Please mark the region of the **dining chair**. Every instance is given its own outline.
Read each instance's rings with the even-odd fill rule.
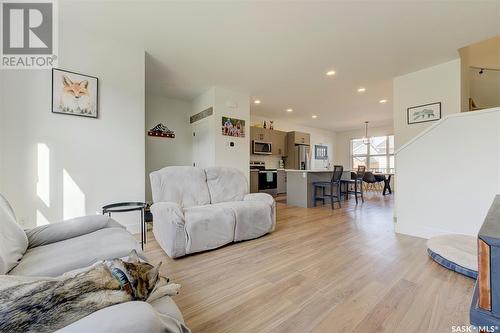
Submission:
[[[343,193],[341,193],[345,195],[346,201],[350,194],[354,194],[357,205],[358,203],[358,194],[362,195],[361,196],[362,202],[364,202],[363,187],[363,180],[366,170],[366,166],[358,166],[357,171],[353,179],[345,180],[341,180],[341,184],[345,185],[345,189]],[[353,187],[355,189],[350,189]]]
[[[375,185],[378,183],[376,179],[376,177],[373,172],[369,171],[366,171],[363,177],[363,185],[365,185],[365,191],[372,190],[376,190],[376,189]]]
[[[330,181],[320,181],[312,183],[313,187],[313,194],[314,206],[316,206],[317,200],[321,200],[325,205],[325,198],[330,198],[331,208],[334,209],[334,202],[338,202],[340,209],[341,207],[341,179],[343,172],[343,166],[339,165],[335,165],[333,171],[332,176]],[[328,186],[330,190],[329,193],[325,193],[325,190]],[[318,196],[318,188],[321,189],[321,196]]]
[[[385,183],[386,177],[384,174],[375,174],[374,176],[377,183],[376,183],[379,190],[382,191],[384,186],[383,184]]]

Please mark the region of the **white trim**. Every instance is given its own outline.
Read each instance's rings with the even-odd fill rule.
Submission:
[[[416,136],[406,143],[404,144],[395,151],[394,155],[396,155],[400,152],[408,147],[425,135],[442,124],[449,119],[461,117],[475,116],[480,115],[485,113],[496,112],[500,112],[500,107],[495,107],[497,108],[483,109],[485,110],[475,111],[463,112],[452,114],[446,116],[421,132]]]
[[[424,226],[408,225],[402,226],[395,222],[395,232],[398,234],[402,234],[425,239],[429,239],[433,237],[450,234],[450,231],[441,229]],[[471,235],[461,233],[453,232],[453,234],[471,236]]]

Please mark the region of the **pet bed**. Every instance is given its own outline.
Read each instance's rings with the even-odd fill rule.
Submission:
[[[444,235],[440,236],[434,237],[427,241],[428,253],[431,258],[439,264],[446,268],[474,279],[477,279],[477,240],[475,236],[457,235]]]

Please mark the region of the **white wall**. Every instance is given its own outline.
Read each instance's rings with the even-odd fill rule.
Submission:
[[[250,132],[249,134],[250,112],[250,99],[248,94],[241,93],[223,88],[216,87],[215,102],[215,111],[216,165],[223,166],[230,166],[240,169],[246,176],[249,180]],[[223,116],[245,120],[245,137],[241,138],[222,135],[222,118]],[[229,146],[232,141],[235,146]]]
[[[339,164],[344,166],[344,169],[348,169],[352,168],[351,149],[350,145],[352,139],[358,139],[364,137],[365,133],[364,127],[359,129],[346,131],[340,131],[336,132],[336,139],[335,148],[336,146],[335,164]],[[392,126],[386,126],[382,127],[369,127],[368,134],[370,136],[380,136],[393,135],[394,131]]]
[[[215,125],[215,110],[213,115],[200,120],[192,124],[192,132],[199,132],[197,128],[199,126],[205,126],[209,129],[207,129],[203,147],[193,147],[192,152],[192,160],[196,162],[196,166],[203,167],[212,166],[216,165],[215,156],[215,138],[216,134]],[[215,88],[212,87],[193,101],[191,115],[194,115],[211,107],[215,109]],[[194,139],[193,144],[196,144],[196,139]],[[198,133],[198,138],[200,137],[200,133]]]
[[[207,122],[210,129],[207,138],[210,143],[205,151],[206,156],[201,160],[205,161],[206,166],[230,166],[240,169],[249,179],[249,158],[250,154],[249,141],[250,103],[249,96],[250,95],[221,87],[213,87],[193,101],[192,115],[213,106],[214,112],[212,116],[206,118],[193,124],[194,129],[200,122]],[[222,135],[222,116],[224,116],[241,119],[245,121],[245,137],[241,138],[226,136]],[[198,154],[196,147],[193,147],[194,154]],[[235,146],[229,146],[232,141]]]
[[[314,144],[320,144],[328,146],[329,161],[332,165],[336,157],[335,144],[335,134],[334,132],[322,129],[299,125],[282,118],[272,118],[251,114],[251,125],[253,126],[259,123],[262,124],[265,120],[268,124],[270,119],[274,121],[274,129],[287,132],[292,131],[298,131],[308,133],[310,134],[311,144],[311,148],[313,156],[313,160],[311,166],[312,169],[324,169],[327,161],[314,159]],[[266,162],[266,168],[277,168],[280,158],[279,156],[252,155],[250,160],[262,161]]]
[[[191,102],[177,99],[169,98],[157,95],[146,94],[146,145],[145,149],[146,163],[145,192],[147,201],[152,201],[149,174],[166,166],[183,165],[192,165],[192,133],[189,119],[192,108]],[[147,131],[161,122],[175,132],[175,138],[167,138],[147,136]]]
[[[483,74],[479,74],[479,70],[471,68],[468,73],[469,77],[469,86],[470,96],[476,104],[476,107],[485,108],[491,108],[500,106],[500,70],[494,70],[484,69]]]
[[[407,108],[424,104],[438,102],[442,102],[442,117],[451,114],[460,112],[461,95],[460,66],[460,58],[452,61],[394,78],[393,86],[394,129],[396,148],[401,146],[413,138],[418,134],[433,124],[433,122],[407,125]]]
[[[488,104],[496,106],[500,105],[495,99],[492,103],[484,103],[481,95],[477,96],[477,91],[472,91],[471,83],[470,68],[471,66],[488,69],[500,69],[500,35],[477,43],[475,43],[460,49],[459,52],[461,60],[461,111],[469,111],[469,97],[472,97],[476,103],[483,107],[487,107]]]
[[[144,155],[145,145],[144,132],[145,58],[144,51],[129,44],[123,45],[107,39],[105,35],[89,36],[85,31],[71,25],[70,15],[59,14],[68,20],[60,20],[59,67],[73,71],[99,77],[99,120],[51,113],[51,72],[46,70],[10,70],[1,72],[1,113],[0,132],[2,169],[0,175],[1,192],[10,200],[22,225],[27,228],[43,223],[57,221],[72,215],[95,214],[106,204],[123,201],[144,200]],[[131,214],[115,214],[116,219],[135,231],[139,228],[138,216]],[[63,13],[70,8],[60,5]]]
[[[397,222],[395,226],[396,232],[427,238],[437,235],[451,233],[476,235],[496,194],[500,193],[500,108],[481,111],[452,114],[440,121],[396,152],[397,177],[396,182],[397,192],[395,197]]]

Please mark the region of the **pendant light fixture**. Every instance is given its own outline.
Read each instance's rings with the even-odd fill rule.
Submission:
[[[368,123],[370,122],[366,121],[365,122],[365,136],[363,138],[363,142],[365,145],[369,145],[370,143],[370,138],[368,136]]]

